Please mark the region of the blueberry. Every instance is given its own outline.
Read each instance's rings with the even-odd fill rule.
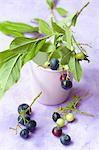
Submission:
[[[61,143],[64,145],[69,145],[71,142],[71,137],[69,135],[63,134],[60,138]]]
[[[62,88],[67,90],[71,88],[72,88],[72,80],[71,82],[68,78],[68,80],[65,80],[61,81],[61,84]]]
[[[56,112],[54,112],[52,116],[52,118],[55,122],[60,118],[61,118],[60,114]]]
[[[29,131],[26,129],[22,129],[20,133],[20,135],[23,139],[27,139],[29,136]]]
[[[54,127],[52,131],[53,135],[57,137],[60,137],[62,134],[62,129],[57,127]]]
[[[37,124],[35,120],[31,120],[26,124],[26,128],[31,132],[33,132]]]
[[[19,104],[18,111],[19,115],[22,110],[26,110],[29,106],[28,104],[21,104],[20,106]],[[29,110],[25,113],[29,115],[31,114],[31,107],[30,110]]]
[[[59,62],[56,58],[52,58],[50,61],[50,68],[53,70],[57,70],[59,66]]]
[[[30,120],[30,116],[26,114],[25,117],[25,122],[21,115],[18,116],[18,122],[22,125],[26,125],[26,123]]]

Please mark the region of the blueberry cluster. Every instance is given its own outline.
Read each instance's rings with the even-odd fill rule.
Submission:
[[[69,77],[66,77],[68,76],[64,73],[65,74],[62,74],[60,78],[61,82],[61,87],[66,90],[70,89],[71,87],[72,89],[72,82]],[[52,58],[50,61],[50,69],[55,70],[57,70],[59,67],[59,60],[55,58]]]
[[[62,131],[62,127],[65,125],[65,121],[64,120],[58,112],[54,112],[52,116],[53,121],[58,125],[52,129],[52,132],[54,136],[59,137],[60,137],[60,141],[63,145],[67,145],[71,144],[71,138],[68,134],[64,134]],[[68,122],[72,122],[74,119],[74,115],[72,113],[68,113],[66,117],[66,119]]]
[[[19,114],[18,119],[18,123],[24,126],[25,126],[25,128],[21,130],[20,135],[22,138],[27,139],[29,137],[29,133],[34,131],[36,127],[37,124],[35,120],[32,120],[30,119],[32,110],[31,109],[28,104],[21,104],[20,106],[19,104],[18,111]]]

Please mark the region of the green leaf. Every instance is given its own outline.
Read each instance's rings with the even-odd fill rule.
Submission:
[[[54,6],[54,0],[46,0],[46,1],[50,8],[52,10]]]
[[[34,43],[31,45],[30,50],[24,57],[23,64],[24,64],[29,61],[33,59],[37,54],[40,50],[44,44],[45,43],[45,39]]]
[[[10,49],[14,49],[19,48],[24,46],[28,46],[27,45],[32,43],[36,41],[35,40],[31,38],[19,37],[16,38],[12,41],[10,45]]]
[[[40,50],[42,52],[50,53],[55,47],[54,44],[53,44],[49,41],[45,43]]]
[[[63,8],[59,7],[55,9],[57,10],[57,12],[62,16],[64,16],[69,12]]]
[[[64,41],[66,41],[68,49],[71,49],[72,43],[72,32],[68,26],[65,26],[65,37]]]
[[[22,66],[21,61],[21,55],[16,55],[18,56],[14,57],[5,63],[1,65],[3,66],[0,67],[0,97],[15,83],[19,80],[20,76],[20,71]]]
[[[38,53],[33,59],[34,62],[39,65],[44,65],[44,64],[48,59],[48,53],[39,51]]]
[[[39,51],[40,51],[42,47],[45,43],[45,39],[44,39],[40,41],[39,40],[36,44],[35,42],[35,56],[38,52]]]
[[[7,50],[5,51],[0,52],[0,64],[1,64],[11,59],[11,58],[16,56],[18,54],[10,50]]]
[[[78,12],[77,12],[72,19],[71,24],[71,26],[75,26],[77,21],[78,16]]]
[[[39,21],[43,19],[38,18],[34,18],[34,21],[38,23],[41,22]]]
[[[40,20],[39,23],[39,29],[43,34],[47,35],[51,35],[52,33],[52,31],[48,24],[43,20]]]
[[[77,22],[77,20],[79,16],[84,9],[85,8],[89,5],[90,2],[88,2],[78,11],[77,11],[72,19],[71,24],[71,26],[75,26]]]
[[[29,25],[22,23],[16,22],[4,21],[6,22],[1,22],[0,25],[0,31],[4,33],[5,34],[17,37],[23,36],[23,33],[29,32],[30,33],[37,32],[38,31],[38,27],[33,27]]]
[[[70,25],[72,18],[73,18],[75,14],[72,14],[68,16],[61,20],[59,23],[60,26],[63,27],[69,23]]]
[[[62,48],[61,46],[62,55],[61,64],[64,65],[68,64],[70,59],[71,53],[72,53],[71,50],[70,51],[67,47],[63,46]]]
[[[24,53],[24,59],[23,63],[25,63],[32,59],[33,59],[33,57],[39,52],[37,51],[41,51],[40,50],[44,44],[45,43],[45,39],[39,40],[35,40],[34,38],[34,40],[31,38],[26,38],[22,37],[20,38],[16,38],[15,41],[14,39],[10,45],[10,50],[14,50],[15,52],[15,50],[21,53]]]
[[[51,58],[53,58],[60,59],[61,57],[61,53],[57,48],[52,55]]]
[[[65,32],[55,21],[54,23],[52,19],[51,22],[54,33],[55,32],[64,34]]]
[[[70,70],[72,73],[75,80],[79,82],[81,80],[82,76],[82,69],[80,64],[78,60],[76,60],[74,56],[72,56],[70,57],[69,66]]]

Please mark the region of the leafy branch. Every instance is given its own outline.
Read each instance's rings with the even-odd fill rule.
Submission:
[[[81,111],[77,108],[81,100],[86,96],[88,95],[86,95],[82,97],[81,97],[77,95],[76,95],[72,97],[72,101],[68,102],[66,106],[67,107],[62,107],[61,105],[58,109],[58,113],[59,112],[65,116],[68,112],[73,111],[87,116],[94,117],[94,115],[86,112]]]
[[[46,57],[46,60],[42,63],[46,64],[46,67],[49,67],[49,62],[51,58],[55,58],[59,60],[59,69],[66,68],[68,67],[69,71],[73,74],[74,79],[78,82],[81,80],[82,74],[82,68],[80,62],[80,60],[88,60],[85,49],[81,46],[84,46],[76,40],[73,31],[71,30],[71,26],[75,26],[76,24],[77,19],[81,12],[86,8],[89,3],[85,4],[81,9],[74,14],[68,16],[67,15],[68,11],[67,12],[64,8],[56,7],[55,5],[55,1],[53,0],[46,0],[52,12],[54,8],[61,16],[67,16],[67,17],[66,17],[60,22],[55,21],[55,18],[51,18],[51,26],[45,21],[39,18],[35,19],[38,24],[38,26],[34,27],[23,23],[7,21],[3,22],[0,23],[0,31],[8,35],[14,36],[15,38],[14,39],[9,46],[9,49],[2,52],[0,52],[0,98],[13,84],[17,83],[20,77],[21,67],[22,69],[23,65],[31,60],[38,60],[36,61],[38,64],[39,59],[37,59],[37,56],[40,55],[40,58]],[[37,36],[34,36],[34,38],[29,38],[25,37],[25,33],[28,33],[26,32],[33,33],[37,32]],[[78,48],[81,53],[78,54],[76,51]],[[77,53],[81,58],[77,59]],[[68,23],[70,23],[70,26],[68,26]]]

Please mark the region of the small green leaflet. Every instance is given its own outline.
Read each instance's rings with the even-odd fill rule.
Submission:
[[[59,23],[60,26],[63,27],[69,23],[70,25],[72,18],[73,18],[75,14],[72,14],[68,16],[61,20]]]
[[[70,27],[71,26],[75,26],[77,22],[77,20],[79,16],[84,9],[85,8],[89,5],[90,2],[88,2],[78,11],[77,11],[72,19]]]
[[[46,1],[50,8],[52,10],[54,6],[54,0],[46,0]]]
[[[81,80],[82,76],[82,69],[80,64],[78,60],[76,60],[74,56],[72,56],[70,57],[69,66],[70,70],[72,73],[75,80],[79,82]]]
[[[78,15],[78,11],[74,16],[71,21],[71,26],[75,26],[77,21]]]
[[[55,9],[57,10],[57,12],[62,16],[67,16],[65,15],[69,12],[63,8],[59,7]]]
[[[20,76],[20,71],[22,66],[21,61],[21,55],[22,54],[18,55],[12,58],[8,61],[5,62],[7,63],[2,64],[2,66],[0,68],[0,97],[15,83],[19,80]]]
[[[51,35],[52,34],[52,30],[49,26],[44,20],[40,20],[39,23],[39,29],[43,34],[47,35]]]
[[[62,55],[61,64],[64,65],[68,64],[68,62],[69,62],[72,51],[67,48],[68,47],[63,46],[62,48],[61,46]]]
[[[51,18],[51,22],[53,30],[53,31],[59,33],[64,34],[65,32],[55,21],[54,23],[52,19]]]
[[[29,32],[29,33],[38,32],[38,27],[33,27],[29,25],[23,23],[15,22],[6,21],[4,22],[0,22],[0,31],[8,35],[9,35],[17,37],[23,36],[23,34]]]
[[[34,18],[34,20],[36,23],[40,23],[38,22],[43,19],[38,18]]]

